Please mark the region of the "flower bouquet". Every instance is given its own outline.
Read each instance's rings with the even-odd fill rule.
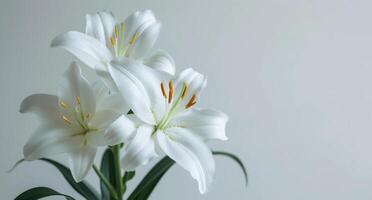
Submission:
[[[71,31],[57,36],[51,43],[51,47],[61,47],[72,54],[87,66],[94,69],[100,80],[92,84],[84,77],[78,64],[73,62],[63,75],[56,95],[42,94],[33,94],[24,99],[20,107],[20,113],[32,113],[39,117],[40,124],[23,148],[24,158],[18,162],[40,160],[55,166],[73,188],[85,198],[89,200],[121,200],[125,198],[131,200],[142,200],[148,198],[161,178],[174,163],[188,171],[197,182],[200,193],[207,192],[212,182],[215,169],[214,154],[230,157],[239,164],[247,182],[247,174],[243,164],[237,156],[226,152],[211,151],[205,143],[213,139],[226,140],[225,127],[228,120],[227,115],[219,111],[195,107],[207,82],[205,76],[190,68],[176,74],[174,59],[164,50],[151,50],[159,34],[160,24],[150,9],[133,13],[122,22],[116,22],[112,13],[105,11],[86,15],[86,33]],[[36,199],[54,195],[63,196],[70,200],[75,198],[46,187],[37,187],[26,191],[19,195],[15,200]],[[138,166],[145,165],[164,155],[147,174],[131,193],[127,193],[127,184],[135,175],[135,171]],[[98,192],[83,179],[92,168],[100,180],[100,192]],[[66,154],[69,162],[66,166],[48,157],[62,153]],[[94,161],[99,148],[105,148],[100,166],[95,166]]]

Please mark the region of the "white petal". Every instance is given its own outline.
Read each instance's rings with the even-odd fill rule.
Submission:
[[[178,86],[184,82],[185,84],[186,82],[187,88],[188,86],[187,91],[185,99],[187,101],[190,99],[193,94],[199,95],[199,94],[202,90],[206,86],[207,80],[205,76],[196,71],[191,68],[189,68],[184,70],[175,78],[174,83],[175,81],[175,87],[180,88],[182,87]]]
[[[140,127],[139,127],[134,135],[134,137],[130,142],[125,145],[124,150],[124,154],[121,161],[122,165],[123,168],[128,171],[132,171],[133,170],[138,166],[147,164],[150,161],[157,156],[155,149],[154,141],[152,140],[151,136],[153,132],[153,127],[149,126],[142,126]]]
[[[172,75],[174,75],[176,70],[175,69],[175,63],[172,57],[165,51],[161,50],[158,50],[153,53],[147,58],[143,60],[144,64],[154,69],[166,72]]]
[[[89,122],[89,125],[92,127],[99,129],[105,129],[119,117],[121,116],[121,114],[113,111],[114,110],[98,110],[93,117]]]
[[[136,127],[135,123],[124,115],[122,115],[114,121],[107,129],[104,136],[105,142],[109,145],[114,145],[119,144],[123,142],[125,143],[131,138],[133,134],[136,129]]]
[[[110,40],[109,38],[113,35],[115,23],[115,19],[112,13],[110,12],[103,11],[93,14],[88,14],[86,17],[86,33],[89,35],[94,37],[106,45],[110,44]]]
[[[155,124],[155,120],[151,110],[151,102],[148,94],[144,86],[138,78],[125,68],[132,65],[136,66],[136,62],[129,61],[119,65],[113,62],[109,68],[109,71],[119,91],[126,102],[136,115],[142,120],[147,123],[151,124]]]
[[[34,94],[25,98],[22,102],[20,108],[20,112],[23,113],[28,113],[30,112],[35,114],[39,117],[42,122],[55,124],[57,126],[61,126],[63,122],[61,119],[59,114],[58,97],[54,95],[42,94]]]
[[[208,109],[202,109],[196,108],[194,109],[190,109],[180,113],[173,117],[173,119],[169,122],[169,126],[181,127],[189,130],[195,134],[206,140],[210,139],[214,139],[227,140],[226,134],[225,132],[226,124],[228,120],[228,116],[225,114],[219,111]]]
[[[60,101],[64,101],[69,106],[74,106],[68,109],[72,109],[76,106],[80,108],[83,113],[90,113],[91,117],[95,113],[96,105],[94,92],[88,81],[82,76],[81,71],[78,65],[74,61],[65,73],[60,85],[59,91],[59,95]]]
[[[60,35],[53,39],[51,46],[54,47],[61,47],[65,49],[74,55],[83,62],[90,67],[94,69],[98,66],[102,66],[106,63],[110,62],[113,56],[110,51],[106,46],[96,39],[88,35],[75,31],[71,31]],[[105,67],[100,67],[103,68]]]
[[[149,98],[151,104],[150,109],[157,120],[160,120],[164,113],[166,105],[167,105],[166,100],[163,96],[161,90],[161,82],[164,82],[167,86],[167,81],[171,78],[170,74],[161,71],[155,70],[140,63],[127,59],[121,60],[116,60],[112,63],[117,63],[123,67],[131,74],[139,80],[144,89],[146,94]]]
[[[101,80],[94,82],[92,86],[94,92],[97,105],[98,108],[98,104],[102,103],[105,98],[110,95],[110,90],[106,84]]]
[[[83,180],[89,171],[93,164],[96,152],[96,148],[94,148],[89,146],[85,146],[69,154],[70,159],[69,160],[69,164],[71,171],[72,175],[77,183]]]
[[[123,114],[127,114],[130,109],[129,105],[126,103],[124,99],[120,93],[113,93],[102,100],[97,106],[100,110],[112,110],[118,113]]]
[[[24,156],[26,160],[33,160],[54,155],[62,153],[70,152],[76,150],[79,146],[81,144],[82,138],[78,136],[72,137],[70,132],[66,129],[56,129],[53,127],[46,125],[42,125],[36,129],[36,130],[32,135],[26,144],[23,149]]]
[[[191,176],[198,181],[199,189],[200,192],[203,193],[207,192],[212,181],[215,169],[214,159],[210,150],[200,139],[184,129],[174,128],[169,129],[165,129],[165,133],[159,132],[157,133],[157,137],[159,145],[164,152],[178,164],[185,169],[190,172]]]
[[[135,34],[138,34],[137,38],[132,46],[131,45],[127,52],[128,57],[132,58],[137,59],[144,57],[154,45],[158,37],[160,31],[161,25],[160,23],[149,22],[145,22],[147,23],[142,24],[137,30]]]
[[[128,42],[131,38],[139,29],[142,25],[147,23],[148,24],[155,23],[156,21],[156,19],[153,12],[150,10],[144,10],[142,11],[137,11],[126,18],[124,22],[126,28],[125,35],[125,43],[129,43]]]

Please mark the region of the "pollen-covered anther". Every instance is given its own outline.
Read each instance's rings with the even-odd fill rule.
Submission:
[[[173,96],[173,91],[174,93],[173,89],[173,85],[171,80],[168,82],[169,92],[168,98],[169,96],[168,101],[168,103],[171,103]]]
[[[165,99],[167,98],[167,96],[165,90],[164,85],[162,82],[160,85],[162,94]]]
[[[65,109],[69,108],[68,107],[68,104],[66,102],[62,101],[60,101],[60,106]]]
[[[116,43],[116,39],[114,37],[110,37],[110,41],[112,46],[114,47]]]
[[[135,34],[133,34],[129,41],[129,44],[132,45],[135,43],[139,36],[136,32]]]
[[[62,119],[63,119],[65,123],[70,124],[72,123],[66,116],[62,115]]]
[[[194,93],[193,95],[187,104],[186,103],[185,109],[187,109],[191,107],[196,104],[196,96]]]
[[[180,98],[183,99],[185,97],[187,89],[187,86],[185,82],[184,81],[183,85]]]

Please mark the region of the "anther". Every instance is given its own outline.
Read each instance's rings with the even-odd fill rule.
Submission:
[[[131,39],[129,40],[129,44],[132,45],[135,43],[138,38],[139,37],[137,33],[133,34],[135,35],[132,35]]]
[[[173,95],[173,85],[171,79],[168,84],[169,89],[169,93],[168,97],[169,95],[168,102],[169,103],[171,103]]]
[[[187,86],[185,82],[183,82],[183,86],[180,98],[183,99],[185,97],[187,89]]]
[[[63,115],[62,117],[65,123],[70,124],[72,123],[67,117]]]
[[[110,41],[112,46],[114,47],[116,43],[116,39],[114,37],[110,37]]]
[[[194,93],[193,95],[187,104],[186,103],[185,109],[187,109],[193,106],[194,104],[195,106],[196,100],[196,96]]]
[[[162,82],[160,85],[162,93],[164,98],[168,98],[167,97],[165,90],[164,85]]]
[[[65,109],[68,108],[68,104],[66,102],[62,101],[60,101],[60,106]]]

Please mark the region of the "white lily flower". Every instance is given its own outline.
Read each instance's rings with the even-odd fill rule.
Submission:
[[[124,149],[124,155],[122,159],[122,166],[127,171],[132,170],[138,166],[147,163],[162,151],[182,167],[190,172],[191,176],[198,181],[199,189],[200,193],[205,193],[211,184],[215,168],[214,160],[211,151],[205,143],[206,140],[215,139],[226,140],[225,128],[228,117],[223,113],[218,111],[207,109],[195,108],[195,105],[200,95],[200,91],[206,86],[206,78],[199,73],[191,69],[185,70],[173,79],[168,75],[139,64],[127,59],[118,63],[114,61],[110,66],[109,71],[117,87],[128,104],[135,114],[135,118],[132,127],[139,127],[130,134],[123,135],[122,138],[125,144]]]
[[[149,54],[150,51],[158,37],[160,29],[160,23],[155,17],[151,10],[146,10],[142,11],[138,11],[129,16],[122,22],[116,22],[114,15],[110,12],[100,12],[93,14],[87,14],[86,19],[86,30],[85,34],[77,31],[70,31],[56,37],[51,44],[52,47],[62,47],[74,55],[91,68],[96,69],[98,74],[102,76],[111,87],[112,81],[107,72],[107,67],[111,60],[122,57],[138,60],[146,65],[158,70],[162,70],[171,74],[175,74],[175,65],[171,56],[166,52],[162,50],[155,51]]]
[[[73,177],[77,182],[81,181],[85,177],[92,165],[97,151],[97,147],[111,144],[114,142],[105,140],[104,134],[109,133],[115,135],[122,131],[133,131],[125,129],[127,118],[121,114],[123,110],[128,110],[128,107],[120,103],[121,99],[121,95],[117,94],[109,95],[102,89],[96,90],[90,86],[88,82],[81,74],[80,68],[74,62],[65,73],[60,85],[58,96],[45,94],[33,94],[24,99],[20,108],[20,113],[26,113],[30,112],[35,114],[40,117],[41,124],[33,134],[24,147],[23,151],[25,159],[29,161],[62,153],[67,153],[69,157],[69,164]]]

